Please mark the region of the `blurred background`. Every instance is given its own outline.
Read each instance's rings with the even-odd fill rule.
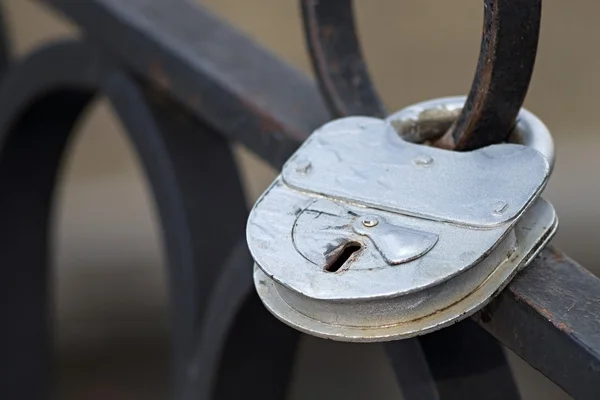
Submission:
[[[56,320],[56,356],[61,399],[168,399],[168,310],[159,226],[143,173],[108,104],[100,98],[78,127],[81,132],[70,151],[58,195],[54,227],[54,261]],[[589,0],[576,2],[545,2],[540,46],[534,77],[525,106],[542,118],[554,134],[558,156],[555,172],[545,195],[555,204],[562,222],[554,244],[593,271],[600,249],[595,243],[600,232],[600,189],[596,172],[600,166],[597,154],[600,147],[597,94],[600,90],[600,55],[596,54],[600,33],[597,24],[600,3]],[[376,84],[391,111],[427,98],[467,93],[476,64],[482,21],[482,2],[429,0],[410,1],[364,0],[355,2],[363,46]],[[399,399],[399,394],[382,350],[378,345],[350,345],[305,338],[296,367],[296,377],[290,393],[290,399]],[[308,74],[312,73],[303,42],[299,11],[295,0],[196,0]],[[21,56],[52,38],[78,35],[76,27],[27,0],[3,0],[17,53]],[[526,399],[563,399],[569,397],[514,356],[510,356]],[[250,202],[255,199],[276,174],[241,147],[236,149]]]

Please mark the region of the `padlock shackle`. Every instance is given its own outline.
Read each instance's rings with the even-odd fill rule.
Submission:
[[[461,112],[468,101],[467,96],[454,96],[423,101],[412,105],[393,113],[386,119],[404,140],[417,143],[428,141],[439,141],[439,137],[432,136],[436,131],[430,128],[430,132],[414,128],[424,121],[423,115],[427,116],[426,123],[432,126],[438,119],[441,126],[447,125],[449,119]],[[521,144],[533,148],[542,154],[547,160],[552,170],[555,160],[555,151],[553,138],[547,127],[537,116],[526,109],[521,107],[507,139],[508,142]],[[403,132],[404,128],[408,132]]]
[[[470,150],[505,141],[511,132],[526,95],[536,58],[541,18],[541,0],[484,0],[484,25],[479,58],[475,75],[466,104],[458,118],[438,145],[442,147],[461,151]],[[334,117],[353,115],[386,116],[387,112],[371,80],[362,54],[354,20],[351,0],[326,1],[300,0],[303,16],[305,35],[315,73],[322,93]]]

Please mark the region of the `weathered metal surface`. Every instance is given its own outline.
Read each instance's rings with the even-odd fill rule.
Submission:
[[[535,131],[528,131],[538,120],[533,114],[524,112],[520,116],[523,121],[524,136],[533,138],[524,145],[502,144],[463,153],[453,152],[406,142],[399,137],[389,123],[381,119],[366,117],[350,117],[334,120],[315,131],[284,167],[281,173],[281,182],[293,189],[385,211],[431,220],[450,222],[459,226],[470,226],[482,228],[493,228],[516,219],[545,186],[550,176],[554,153],[544,154],[528,145],[545,140],[552,149],[552,139],[543,125]],[[298,171],[298,163],[311,162],[311,168],[308,172]],[[499,201],[504,201],[507,206],[499,212],[493,212]],[[446,190],[451,185],[455,190]]]
[[[449,133],[440,143],[445,147],[461,151],[471,150],[506,140],[515,124],[516,118],[525,98],[531,78],[536,58],[541,18],[541,0],[484,0],[484,27],[478,64],[474,79],[463,111]]]
[[[373,263],[364,252],[355,257],[366,259],[368,269],[354,268],[355,261],[351,259],[347,268],[338,273],[331,273],[323,270],[323,266],[311,264],[282,244],[287,259],[277,258],[269,259],[257,249],[258,240],[250,240],[249,245],[257,264],[254,277],[257,290],[266,307],[281,320],[301,331],[317,336],[335,340],[364,342],[403,339],[425,334],[448,326],[471,315],[490,301],[515,275],[519,269],[524,268],[549,240],[557,228],[554,209],[541,198],[528,211],[504,240],[480,262],[466,270],[456,274],[450,279],[441,281],[407,294],[399,294],[391,290],[418,282],[422,279],[420,274],[438,279],[448,267],[435,268],[435,263],[425,255],[422,260],[417,260],[397,268]],[[442,244],[449,239],[440,234],[440,253],[452,258],[452,252]],[[469,240],[457,234],[451,238],[461,238],[458,243],[473,245],[476,239]],[[296,276],[306,276],[305,280],[300,279],[300,284],[313,283],[300,288],[294,287]],[[274,237],[286,235],[276,231],[270,239],[272,244],[281,244]],[[278,260],[279,264],[269,264],[264,260]],[[449,264],[458,269],[460,260]],[[456,249],[460,249],[462,245],[452,242]],[[435,250],[431,250],[431,258],[435,260]],[[282,266],[283,270],[279,271],[274,268]]]
[[[600,280],[559,251],[549,247],[525,270],[516,277],[512,284],[497,297],[492,303],[476,316],[477,322],[504,344],[537,369],[577,399],[598,399],[600,395]]]
[[[535,62],[541,17],[541,0],[484,0],[484,26],[478,64],[466,105],[445,137],[438,142],[438,146],[460,150],[470,150],[503,141],[508,138],[526,94]],[[321,90],[333,113],[339,116],[354,115],[383,116],[385,111],[371,81],[361,50],[355,27],[351,0],[331,1],[301,0],[304,20],[305,33],[315,72],[319,79]]]
[[[383,117],[387,114],[374,86],[371,81],[369,73],[360,48],[360,42],[357,36],[351,0],[322,1],[314,0],[300,0],[303,17],[305,37],[310,52],[314,70],[319,79],[320,90],[334,116],[363,115]]]
[[[257,291],[267,307],[281,320],[300,330],[314,335],[342,341],[378,341],[412,337],[442,328],[468,316],[480,308],[526,264],[554,234],[557,223],[553,207],[539,196],[550,174],[550,161],[537,150],[522,145],[500,144],[464,153],[448,151],[406,142],[399,137],[392,125],[382,119],[367,117],[345,117],[330,122],[315,131],[284,166],[281,174],[257,201],[248,218],[247,242],[256,264],[255,279]],[[335,269],[331,268],[345,253],[351,244],[355,249]],[[540,131],[528,132],[523,136],[549,135],[543,126]],[[425,165],[414,162],[425,158],[432,161]],[[525,120],[536,117],[522,115]]]
[[[467,99],[465,95],[427,100],[411,105],[389,115],[386,119],[403,139],[413,143],[430,143],[440,138],[452,123],[453,119],[463,107]],[[536,116],[523,107],[518,114],[517,121],[507,142],[527,145],[541,153],[549,162],[551,169],[554,167],[555,155],[554,141],[550,132],[544,123]]]
[[[92,40],[104,47],[122,63],[157,86],[229,139],[239,140],[273,165],[279,167],[312,130],[326,122],[329,117],[315,83],[265,50],[250,39],[227,24],[220,21],[199,4],[189,1],[140,0],[89,0],[83,1],[61,0],[36,0],[41,3],[52,5],[81,26]]]

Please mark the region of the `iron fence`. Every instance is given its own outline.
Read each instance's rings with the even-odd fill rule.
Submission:
[[[277,169],[313,130],[334,116],[358,114],[383,116],[386,112],[371,83],[355,31],[350,1],[302,1],[305,30],[318,82],[308,78],[199,6],[185,1],[145,0],[38,0],[74,21],[81,29],[81,39],[51,43],[20,60],[11,60],[6,34],[0,52],[3,75],[0,91],[0,261],[6,268],[0,284],[0,309],[6,322],[2,328],[0,394],[3,398],[43,399],[51,392],[50,365],[51,332],[49,303],[48,230],[57,173],[77,119],[95,96],[106,95],[123,123],[148,175],[159,212],[167,253],[172,322],[173,373],[176,399],[284,398],[300,334],[275,320],[262,306],[252,285],[252,262],[243,239],[247,211],[229,143],[238,140]],[[598,399],[600,392],[600,280],[554,248],[548,248],[488,306],[469,320],[424,337],[388,343],[386,349],[405,399],[519,398],[517,388],[502,350],[505,345],[577,399]],[[450,138],[452,146],[467,149],[502,141],[522,103],[530,80],[537,44],[541,0],[501,1],[486,1],[486,14],[480,61],[469,100]],[[515,39],[525,31],[527,40]]]

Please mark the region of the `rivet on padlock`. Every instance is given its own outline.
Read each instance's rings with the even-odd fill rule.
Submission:
[[[554,158],[552,138],[546,128],[533,114],[522,109],[511,143],[494,145],[470,152],[455,152],[408,142],[425,140],[428,132],[397,132],[394,127],[418,126],[421,117],[435,111],[450,114],[463,106],[465,98],[438,99],[410,106],[385,120],[366,117],[350,117],[332,121],[313,133],[284,166],[281,174],[256,203],[249,217],[247,228],[248,245],[256,264],[254,276],[258,294],[267,308],[282,321],[306,333],[343,341],[380,341],[411,337],[435,330],[467,317],[482,307],[511,280],[517,271],[526,266],[551,238],[557,227],[557,218],[551,205],[539,196],[551,173]]]

